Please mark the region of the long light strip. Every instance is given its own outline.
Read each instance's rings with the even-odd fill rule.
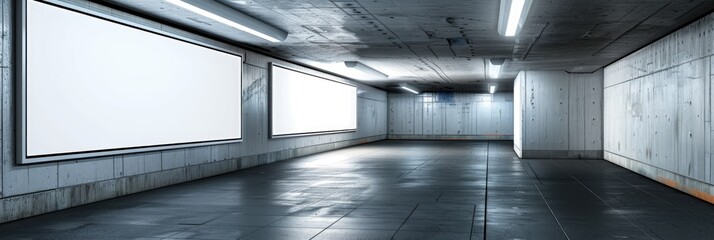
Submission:
[[[515,36],[525,3],[525,0],[513,0],[511,3],[511,7],[509,13],[507,25],[505,33],[505,37],[506,36],[510,37]]]
[[[345,61],[344,63],[346,67],[356,69],[362,72],[375,76],[375,77],[380,78],[387,79],[389,76],[373,68],[361,63],[362,62],[354,61]]]
[[[420,93],[416,90],[410,88],[407,86],[404,85],[400,86],[402,89],[406,90],[415,94],[419,94]]]
[[[245,26],[212,13],[200,8],[193,5],[187,3],[181,0],[164,0],[167,2],[195,13],[206,17],[213,20],[232,27],[245,32],[261,38],[274,43],[281,42],[281,41],[277,39],[267,35]]]

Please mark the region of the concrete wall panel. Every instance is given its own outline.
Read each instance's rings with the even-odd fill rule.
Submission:
[[[460,134],[464,132],[462,128],[463,113],[462,104],[458,103],[449,103],[445,105],[445,117],[445,123],[446,131],[445,131],[447,135],[456,135]]]
[[[603,74],[601,70],[590,74],[572,74],[556,71],[523,71],[516,77],[515,86],[518,101],[515,105],[515,128],[521,136],[514,143],[514,148],[521,151],[520,156],[526,158],[538,158],[542,157],[557,158],[601,158],[603,146],[602,134]]]
[[[677,72],[679,74],[677,81],[678,92],[688,94],[678,94],[678,133],[678,159],[682,160],[679,165],[679,173],[700,180],[704,180],[704,108],[704,78],[702,68],[703,60],[697,60],[679,66]]]
[[[10,24],[9,21],[5,21],[4,19],[6,16],[10,16],[10,14],[6,12],[7,5],[9,5],[8,1],[2,1],[0,4],[0,42],[3,43],[11,41],[5,38],[12,36],[8,33]],[[10,62],[7,55],[11,50],[10,44],[0,44],[0,78],[5,78],[5,74],[6,70],[9,66]],[[0,199],[4,196],[2,184],[4,178],[3,174],[4,164],[0,164]],[[4,128],[0,127],[0,136],[4,135],[2,132]],[[5,120],[2,116],[2,111],[0,111],[0,120]],[[4,152],[0,151],[0,160]],[[4,91],[4,88],[0,93],[1,96]],[[3,211],[2,207],[0,207],[0,211]]]
[[[114,157],[105,157],[101,159],[82,160],[67,162],[58,162],[58,187],[65,187],[90,182],[94,182],[106,180],[114,178]]]
[[[417,95],[411,94],[393,93],[389,94],[389,103],[390,109],[389,114],[390,138],[413,139],[511,139],[513,134],[513,96],[509,94],[502,94],[446,93],[424,93]]]
[[[586,138],[584,132],[586,123],[589,123],[585,119],[586,106],[584,101],[586,96],[586,79],[582,78],[572,78],[569,87],[569,98],[568,102],[569,107],[568,114],[568,149],[585,149]]]
[[[530,71],[526,73],[526,84],[529,89],[526,95],[527,103],[526,101],[527,109],[525,118],[530,120],[525,125],[525,135],[528,140],[526,145],[526,149],[533,150],[567,150],[569,141],[567,132],[568,128],[562,126],[568,126],[568,86],[570,82],[569,74],[562,72],[548,72]]]
[[[602,70],[592,75],[588,75],[588,79],[584,81],[585,91],[583,97],[585,129],[585,150],[602,150],[603,146],[603,85],[602,78],[603,80]]]
[[[705,128],[709,129],[709,136],[704,140],[707,140],[709,144],[706,145],[707,149],[707,162],[708,166],[706,170],[709,179],[708,183],[714,184],[714,157],[712,157],[712,151],[714,151],[714,142],[711,138],[713,134],[712,133],[714,130],[712,126],[712,121],[714,113],[711,109],[713,107],[711,94],[714,94],[714,84],[711,83],[714,78],[714,56],[708,58],[709,60],[709,68],[705,70],[709,71],[709,81],[707,81],[709,92],[709,94],[706,94],[707,98],[706,104],[708,104],[708,106],[705,110],[709,112],[707,115],[708,119],[704,122],[706,123]],[[712,50],[714,47],[710,46],[707,49],[708,53],[714,53]],[[710,41],[708,42],[714,45],[714,41]]]
[[[433,121],[434,111],[434,103],[430,102],[425,102],[423,103],[422,104],[423,108],[422,113],[423,131],[422,135],[434,135],[433,129],[434,125]]]
[[[712,59],[714,43],[711,33],[714,29],[714,15],[709,15],[606,67],[604,71],[605,77],[604,133],[606,159],[649,177],[714,203],[714,198],[711,157],[711,101]],[[628,109],[622,110],[623,104]]]
[[[434,109],[432,117],[432,122],[433,128],[432,130],[434,135],[440,135],[445,134],[445,109],[446,111],[445,103],[437,102],[438,103],[434,103]]]
[[[493,105],[494,109],[492,111],[493,117],[495,120],[494,125],[495,133],[505,135],[513,135],[513,104],[512,100],[507,102],[494,102]]]
[[[492,102],[478,102],[474,105],[476,105],[477,114],[476,115],[476,135],[483,135],[497,132],[493,125],[493,118],[494,118],[492,113],[494,113],[492,108],[493,104]]]
[[[421,102],[416,102],[416,101],[413,103],[414,109],[413,119],[414,123],[414,134],[417,135],[422,135],[424,131],[424,117],[423,119],[424,112],[423,114],[424,108],[424,104]]]

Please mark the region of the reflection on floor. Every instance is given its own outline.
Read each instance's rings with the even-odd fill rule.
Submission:
[[[701,201],[602,160],[518,160],[512,150],[512,142],[383,141],[375,143],[289,160],[220,176],[124,197],[1,225],[0,239],[309,239],[614,239],[711,239],[714,235],[714,206]]]

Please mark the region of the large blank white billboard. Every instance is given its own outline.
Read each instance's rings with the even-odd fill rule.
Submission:
[[[241,139],[241,85],[242,57],[125,23],[34,0],[28,0],[25,7],[23,49],[24,59],[20,100],[23,106],[20,122],[23,131],[20,137],[23,145],[21,163],[28,163],[113,154],[237,141]]]
[[[343,132],[356,131],[357,127],[357,90],[356,86],[319,77],[271,63],[270,74],[270,92],[271,136],[276,137],[294,136]]]

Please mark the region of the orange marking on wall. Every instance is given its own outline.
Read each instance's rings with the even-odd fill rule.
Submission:
[[[694,189],[687,189],[686,192],[687,192],[694,196],[710,203],[714,204],[714,195]]]
[[[676,182],[670,179],[662,177],[657,177],[657,180],[662,183],[670,187],[674,188],[679,189],[679,184]]]
[[[657,181],[658,181],[668,186],[685,192],[691,195],[708,202],[714,204],[714,195],[705,192],[692,188],[687,188],[682,186],[678,183],[670,179],[662,177],[657,177]]]

